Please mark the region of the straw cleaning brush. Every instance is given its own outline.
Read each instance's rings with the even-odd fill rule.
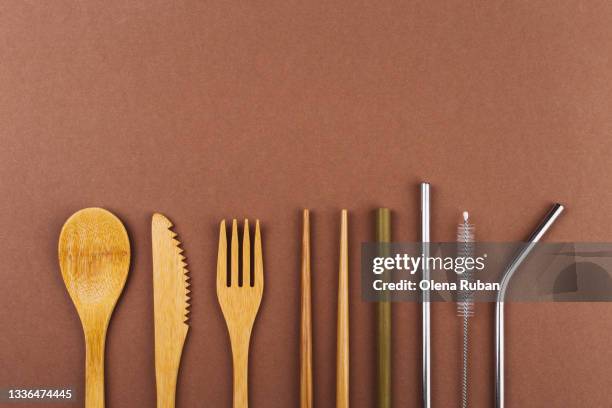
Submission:
[[[462,362],[461,385],[461,408],[468,408],[468,383],[469,349],[469,320],[474,314],[474,303],[473,292],[468,289],[458,291],[457,304],[457,315],[462,319]],[[474,254],[474,226],[469,223],[469,215],[466,210],[463,214],[463,222],[458,225],[457,230],[457,258],[473,258]],[[464,280],[469,283],[474,280],[473,270],[466,268],[463,272],[458,274],[458,280]],[[469,285],[464,286],[469,288]]]

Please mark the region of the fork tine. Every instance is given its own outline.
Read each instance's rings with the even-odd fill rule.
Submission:
[[[252,286],[250,268],[250,245],[249,224],[248,219],[245,219],[244,224],[243,236],[242,249],[243,262],[242,266],[243,286]]]
[[[217,285],[227,286],[227,248],[226,229],[225,220],[222,220],[220,224],[219,241],[218,253],[217,268]]]
[[[239,252],[238,237],[237,220],[233,218],[232,225],[231,252],[231,263],[230,261],[231,269],[231,287],[239,287],[239,280],[238,276],[239,272]]]
[[[254,253],[254,282],[253,286],[257,286],[262,287],[264,282],[263,271],[263,263],[262,248],[260,228],[259,220],[256,220],[255,234]]]

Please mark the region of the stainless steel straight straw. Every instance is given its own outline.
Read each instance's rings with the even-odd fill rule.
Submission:
[[[497,296],[495,317],[496,317],[496,359],[495,404],[495,408],[504,408],[504,301],[506,292],[510,279],[514,273],[528,256],[536,244],[548,230],[565,208],[561,204],[555,203],[538,226],[527,240],[528,244],[521,249],[506,269],[500,283],[500,289]]]
[[[431,408],[431,337],[430,294],[429,290],[422,290],[422,376],[423,408]],[[422,252],[424,260],[422,267],[422,280],[430,280],[430,273],[427,260],[429,256],[430,228],[430,187],[429,183],[423,182],[421,185],[421,230]]]

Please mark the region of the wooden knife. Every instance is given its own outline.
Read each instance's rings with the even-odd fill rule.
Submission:
[[[155,344],[155,358],[157,401],[157,408],[174,408],[177,380],[182,351],[188,330],[189,284],[188,271],[180,241],[176,238],[177,234],[171,229],[173,225],[170,220],[161,214],[157,213],[152,216],[152,247],[153,269]]]

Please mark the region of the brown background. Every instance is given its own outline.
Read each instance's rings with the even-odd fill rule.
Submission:
[[[359,297],[359,243],[372,238],[372,209],[384,205],[393,208],[396,240],[418,240],[418,182],[426,178],[433,183],[433,240],[451,240],[461,210],[470,209],[481,240],[523,240],[554,199],[568,207],[547,240],[608,241],[612,239],[611,137],[612,123],[612,5],[606,1],[280,1],[258,2],[194,1],[63,1],[43,2],[3,1],[0,5],[0,238],[0,386],[83,385],[84,348],[79,319],[63,286],[55,257],[59,228],[71,213],[86,206],[103,206],[115,212],[125,223],[133,242],[133,268],[110,325],[106,353],[108,407],[153,407],[155,400],[149,222],[153,211],[163,211],[175,222],[189,257],[194,293],[191,329],[183,357],[178,396],[179,407],[229,407],[231,403],[231,362],[226,331],[214,290],[218,220],[224,217],[259,217],[264,224],[266,288],[252,343],[250,388],[253,407],[293,407],[298,402],[299,209],[310,206],[314,214],[315,403],[319,407],[333,407],[338,211],[350,208],[351,270],[351,396],[353,407],[374,406],[374,308]],[[611,407],[612,304],[523,304],[508,306],[508,407]],[[394,407],[418,406],[420,387],[419,306],[401,303],[394,310]],[[453,304],[436,304],[433,309],[433,406],[457,406],[459,393],[458,324]],[[476,310],[472,377],[473,407],[491,406],[493,385],[492,309],[485,304]]]

